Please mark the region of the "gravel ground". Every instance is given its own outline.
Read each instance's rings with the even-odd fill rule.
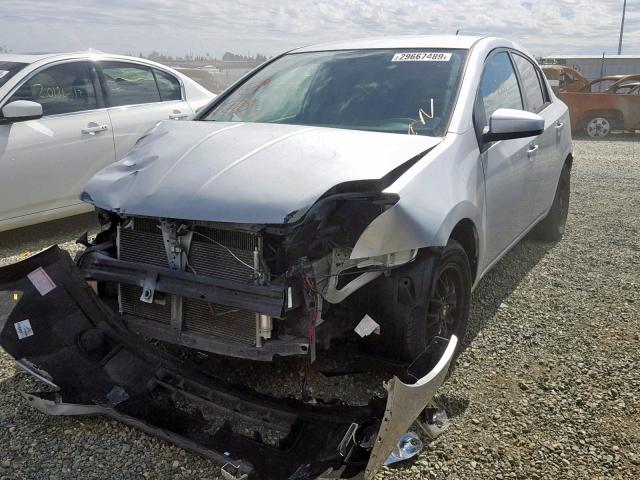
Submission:
[[[524,240],[484,278],[474,295],[471,332],[453,375],[437,396],[452,418],[452,426],[437,440],[427,445],[416,461],[380,471],[378,479],[458,478],[462,479],[509,478],[527,479],[560,478],[640,478],[640,241],[640,142],[620,140],[596,142],[576,141],[569,223],[565,238],[555,245]],[[112,421],[101,419],[48,417],[27,408],[16,392],[40,389],[30,377],[16,371],[10,358],[0,350],[0,479],[209,479],[218,479],[217,465]],[[22,256],[57,241],[70,251],[78,248],[72,242],[84,229],[96,230],[89,216],[0,236],[0,265],[14,262]],[[361,401],[381,388],[376,374],[344,379],[314,379],[315,393]],[[271,367],[252,368],[246,380],[260,389],[279,391],[297,384],[297,377],[286,372],[287,362]],[[337,361],[330,355],[326,362]]]

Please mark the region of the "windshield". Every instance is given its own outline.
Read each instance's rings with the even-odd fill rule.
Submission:
[[[27,65],[26,63],[8,62],[0,61],[0,88],[12,77],[19,71]]]
[[[280,123],[354,129],[393,133],[444,136],[455,98],[467,50],[425,49],[382,50],[334,51],[292,54],[286,55],[263,68],[244,82],[219,103],[203,120],[234,122]]]

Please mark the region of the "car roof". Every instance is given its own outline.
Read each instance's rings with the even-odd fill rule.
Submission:
[[[563,71],[563,70],[578,71],[574,68],[566,65],[552,64],[543,64],[539,66],[544,70],[554,70]]]
[[[49,57],[54,56],[54,54],[12,54],[0,53],[0,61],[6,62],[10,62],[30,64]]]
[[[414,48],[436,48],[459,49],[469,49],[478,41],[485,37],[454,35],[408,35],[406,36],[390,36],[367,38],[343,41],[338,41],[302,47],[294,50],[290,53],[314,52],[321,51],[344,50],[373,49]]]
[[[4,61],[31,64],[44,60],[60,60],[80,58],[86,57],[97,58],[105,57],[111,59],[117,59],[142,62],[159,65],[155,62],[146,59],[123,55],[106,53],[91,49],[90,50],[71,52],[63,52],[24,54],[8,54],[0,53],[0,61]]]
[[[597,78],[589,83],[593,83],[605,81],[615,81],[620,80],[626,77],[625,75],[608,75],[610,76],[605,76]]]

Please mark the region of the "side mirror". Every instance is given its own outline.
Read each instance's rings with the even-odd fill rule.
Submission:
[[[489,120],[489,125],[483,133],[483,138],[484,142],[490,142],[535,136],[542,134],[544,130],[544,120],[540,115],[522,110],[508,109],[501,108],[495,111],[491,116]]]
[[[17,100],[7,104],[2,108],[2,112],[5,122],[9,123],[37,119],[43,117],[43,110],[42,105],[36,102],[24,100]]]

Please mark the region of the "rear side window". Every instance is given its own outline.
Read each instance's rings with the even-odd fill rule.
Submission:
[[[480,85],[479,95],[485,116],[484,126],[488,124],[488,120],[493,113],[500,108],[518,109],[522,111],[523,105],[520,91],[514,68],[507,52],[499,52],[491,57],[486,64]]]
[[[181,86],[178,80],[174,76],[157,69],[153,69],[156,79],[162,101],[169,101],[180,100],[182,99],[181,92]]]
[[[19,100],[26,100],[36,102],[42,105],[44,116],[84,111],[97,108],[97,100],[95,86],[93,79],[93,66],[86,62],[71,62],[52,66],[37,73],[20,86],[8,102]]]
[[[536,113],[542,110],[545,103],[545,99],[536,69],[531,62],[518,54],[514,54],[513,57],[519,72],[522,83],[522,87],[527,105],[527,110]]]
[[[110,99],[111,106],[119,106],[143,104],[157,102],[161,101],[160,93],[151,68],[145,66],[132,64],[124,62],[102,62],[102,70],[108,95]]]

